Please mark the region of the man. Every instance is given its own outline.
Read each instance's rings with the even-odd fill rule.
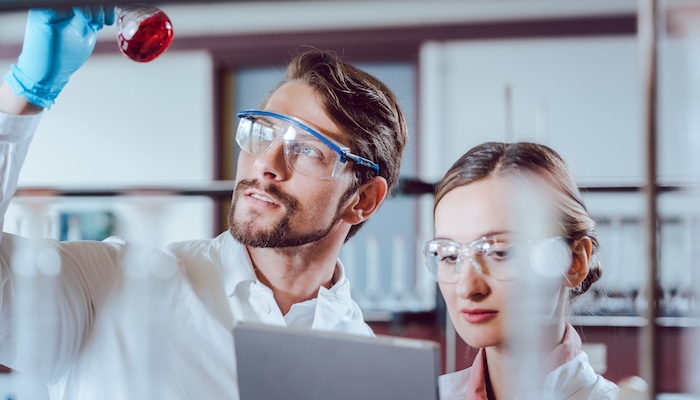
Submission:
[[[241,149],[229,218],[230,229],[214,239],[173,243],[165,253],[114,237],[101,242],[32,241],[5,233],[0,244],[0,363],[46,380],[52,399],[191,398],[222,399],[237,398],[236,366],[231,331],[235,321],[242,320],[315,329],[373,335],[350,295],[350,286],[338,257],[342,245],[375,212],[397,181],[406,135],[405,119],[392,92],[376,78],[342,62],[331,53],[316,51],[300,54],[290,63],[285,80],[268,96],[260,110],[241,111],[236,139]],[[18,173],[44,108],[49,108],[70,77],[90,56],[98,30],[113,22],[113,10],[87,6],[66,11],[30,10],[22,53],[0,88],[0,135],[2,186],[0,208],[3,214],[17,185]],[[55,260],[60,270],[40,292],[22,291],[27,264],[46,269],[47,260]],[[15,330],[20,320],[39,326],[35,340],[42,348],[35,352]],[[17,305],[28,298],[38,316],[22,314]]]

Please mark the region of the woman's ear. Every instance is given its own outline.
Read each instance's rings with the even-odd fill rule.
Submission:
[[[589,237],[585,236],[574,243],[572,247],[572,262],[565,275],[566,281],[566,286],[571,287],[576,287],[585,279],[588,274],[592,248],[592,242]]]
[[[388,186],[384,177],[376,176],[369,181],[361,185],[356,192],[351,198],[345,210],[340,217],[346,222],[352,225],[358,224],[364,221],[377,210],[387,195]]]

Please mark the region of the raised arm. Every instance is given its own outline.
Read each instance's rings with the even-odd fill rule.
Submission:
[[[86,339],[91,325],[108,289],[100,286],[109,285],[114,280],[119,256],[118,245],[91,246],[84,252],[85,246],[73,245],[67,246],[54,241],[32,241],[4,233],[0,245],[0,363],[19,369],[33,370],[48,380],[55,379],[75,356]],[[113,8],[83,7],[58,10],[40,9],[29,11],[22,51],[16,63],[4,77],[4,82],[0,87],[0,220],[4,219],[4,215],[17,186],[19,174],[43,110],[50,107],[69,80],[70,76],[82,66],[93,51],[99,29],[113,22]],[[48,256],[59,263],[61,273],[52,280],[51,295],[42,289],[32,290],[17,272],[38,263],[40,258]],[[52,360],[48,366],[35,366],[31,356],[19,350],[17,345],[20,335],[16,329],[20,319],[41,328],[29,329],[43,348],[44,360]],[[32,304],[33,309],[46,311],[41,313],[26,312],[26,304]],[[30,296],[32,301],[22,301]]]
[[[0,218],[4,215],[10,198],[14,193],[20,169],[24,161],[31,138],[38,123],[39,113],[45,108],[50,108],[61,91],[69,81],[70,76],[84,64],[94,49],[98,32],[104,25],[112,24],[114,20],[114,8],[94,7],[77,7],[58,10],[46,9],[33,9],[28,12],[24,41],[21,54],[4,77],[4,81],[0,89],[0,156],[3,161],[0,165],[0,188]]]

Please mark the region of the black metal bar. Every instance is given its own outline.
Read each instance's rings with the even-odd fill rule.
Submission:
[[[87,187],[68,186],[56,187],[46,186],[42,187],[28,186],[18,188],[15,197],[37,197],[41,196],[60,197],[100,197],[146,195],[199,196],[206,196],[214,198],[229,198],[236,182],[232,180],[217,180],[207,184],[197,185],[169,186],[165,185],[151,186]],[[433,194],[437,183],[410,178],[401,178],[398,184],[394,194],[404,196]],[[584,193],[638,193],[647,190],[645,186],[632,185],[626,186],[614,186],[580,186],[580,190]],[[694,184],[680,185],[656,185],[656,193],[676,192],[687,190],[696,190],[698,186]]]
[[[646,182],[644,189],[646,204],[646,219],[647,281],[645,290],[647,302],[645,316],[649,323],[642,327],[640,345],[640,372],[642,377],[648,384],[647,399],[652,400],[657,398],[658,384],[659,339],[657,319],[659,315],[659,298],[657,235],[658,225],[657,194],[658,196],[657,177],[657,66],[658,5],[656,0],[639,0],[638,7],[638,39],[640,55],[640,70],[642,79],[643,97],[643,124],[646,155]]]

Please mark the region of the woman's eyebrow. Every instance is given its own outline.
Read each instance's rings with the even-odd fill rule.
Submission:
[[[506,230],[490,230],[479,235],[468,242],[469,243],[471,243],[482,238],[496,236],[506,234],[512,234],[513,232],[514,231]],[[456,241],[456,240],[450,237],[441,236],[437,236],[433,238],[435,239],[433,240],[443,240]]]

